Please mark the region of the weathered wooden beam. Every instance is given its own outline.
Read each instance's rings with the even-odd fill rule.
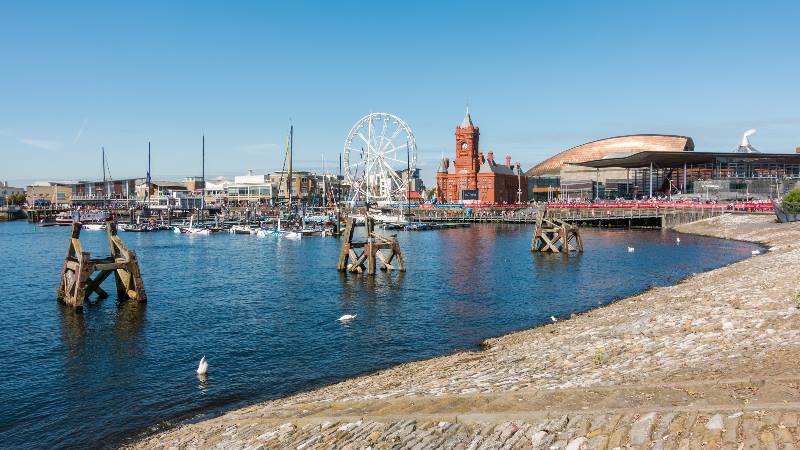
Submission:
[[[135,252],[129,250],[128,252],[130,259],[128,270],[133,278],[135,295],[134,297],[128,291],[128,297],[143,302],[147,301],[147,297],[145,291],[143,282],[139,268],[138,260],[136,256]]]
[[[93,261],[94,269],[100,271],[111,271],[119,269],[127,269],[129,262],[108,262],[94,263]]]
[[[85,289],[86,295],[88,298],[93,292],[97,291],[100,298],[105,298],[109,295],[99,287],[106,278],[114,272],[111,270],[107,270],[101,269],[100,273],[93,279],[89,278],[88,283]]]
[[[374,238],[369,238],[369,243],[365,251],[367,254],[367,260],[368,264],[367,267],[367,271],[368,275],[374,275],[376,272],[376,251],[378,251],[373,241]]]
[[[337,264],[337,270],[342,271],[346,270],[348,263],[348,256],[352,249],[352,242],[351,244],[354,228],[354,220],[351,216],[346,219],[346,226],[344,234],[345,237],[341,247]]]
[[[398,263],[397,266],[399,271],[404,272],[405,270],[404,258],[400,249],[399,243],[395,237],[393,240],[393,254],[397,259]]]

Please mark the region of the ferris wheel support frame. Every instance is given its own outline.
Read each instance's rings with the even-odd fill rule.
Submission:
[[[357,121],[351,129],[345,140],[343,153],[346,179],[351,185],[351,198],[354,202],[363,197],[367,203],[376,198],[389,202],[408,201],[409,185],[412,171],[416,169],[417,151],[415,138],[413,132],[406,122],[397,116],[389,113],[375,113],[371,112]],[[353,148],[353,142],[358,139],[367,147]],[[375,120],[382,121],[380,132],[375,126]],[[406,181],[397,173],[407,171]],[[354,162],[355,153],[360,156],[360,161]],[[400,153],[404,150],[405,158],[399,159]],[[366,136],[361,131],[366,126]]]

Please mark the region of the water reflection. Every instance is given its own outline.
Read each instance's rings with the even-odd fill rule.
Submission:
[[[382,294],[387,293],[397,292],[404,289],[406,276],[406,272],[396,270],[392,271],[378,270],[376,274],[372,276],[362,273],[338,272],[338,277],[341,288],[340,301],[343,306],[351,306],[357,302],[375,302]]]
[[[84,313],[58,301],[54,302],[57,306],[59,314],[62,343],[66,349],[70,357],[76,357],[83,353],[85,348],[86,332],[86,326]]]
[[[681,236],[681,246],[675,245],[675,234],[586,230],[583,236],[587,251],[582,254],[531,254],[531,227],[484,225],[438,232],[398,232],[408,272],[381,272],[373,276],[337,272],[335,268],[341,241],[325,238],[292,241],[225,235],[197,237],[160,233],[121,235],[137,251],[151,302],[88,302],[82,315],[55,302],[52,284],[41,280],[40,272],[58,273],[68,230],[52,228],[26,234],[10,224],[0,226],[0,273],[19,282],[0,295],[0,351],[10,363],[0,367],[0,404],[10,405],[0,409],[0,442],[9,447],[88,447],[118,444],[122,435],[152,426],[162,420],[203,412],[244,399],[254,403],[400,363],[474,347],[484,338],[549,321],[551,315],[562,317],[638,292],[653,283],[668,284],[680,277],[747,257],[754,247],[743,243]],[[211,358],[213,372],[202,378],[194,375],[202,353]],[[86,248],[103,248],[107,247],[102,234],[85,233]],[[348,326],[336,322],[342,314],[358,314]],[[636,253],[628,254],[626,245],[636,246]]]
[[[197,380],[198,378],[198,383],[197,387],[199,391],[203,394],[208,394],[209,390],[209,384],[208,382],[209,378],[207,374],[196,374]]]
[[[114,337],[119,341],[129,344],[137,341],[143,330],[146,315],[147,303],[130,300],[117,301],[116,308],[116,315],[114,325]]]

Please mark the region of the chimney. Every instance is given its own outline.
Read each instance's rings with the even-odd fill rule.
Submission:
[[[512,167],[511,166],[511,159],[510,155],[506,155],[505,159],[505,163],[508,168]]]
[[[493,151],[489,151],[488,153],[488,157],[487,158],[490,162],[490,163],[494,164],[494,158]]]

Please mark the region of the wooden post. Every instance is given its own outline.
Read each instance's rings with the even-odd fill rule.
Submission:
[[[109,222],[106,226],[110,257],[104,258],[92,259],[89,252],[83,252],[80,240],[80,223],[73,222],[71,236],[61,273],[61,277],[57,291],[57,299],[77,309],[82,308],[85,299],[93,293],[97,294],[98,298],[103,299],[108,297],[107,292],[100,285],[113,273],[115,278],[118,295],[121,299],[135,299],[141,301],[146,301],[146,297],[138,263],[134,252],[126,248],[118,236],[115,222]],[[99,272],[94,279],[90,278],[95,272]]]
[[[582,240],[577,226],[568,223],[560,219],[552,217],[548,217],[547,211],[538,210],[531,242],[531,252],[546,252],[563,253],[567,254],[572,250],[583,251]],[[574,244],[570,244],[571,239],[575,241]]]
[[[378,269],[387,271],[396,269],[391,262],[396,257],[398,261],[398,270],[405,271],[405,266],[400,247],[395,237],[390,239],[374,231],[374,220],[368,215],[365,220],[365,230],[366,236],[364,241],[353,241],[354,227],[354,218],[346,218],[345,238],[342,244],[337,265],[337,270],[361,273],[366,270],[368,275],[375,275]],[[382,253],[384,249],[389,251],[388,257]],[[377,266],[380,259],[380,267]]]
[[[367,240],[367,245],[365,251],[367,254],[367,263],[368,261],[367,270],[367,275],[374,275],[376,272],[376,254],[377,250],[374,243],[374,238],[370,237]]]
[[[341,248],[337,266],[338,271],[344,271],[347,269],[347,265],[349,254],[351,250],[350,246],[352,239],[354,231],[354,220],[351,216],[346,219],[346,225],[344,234],[345,238]]]

